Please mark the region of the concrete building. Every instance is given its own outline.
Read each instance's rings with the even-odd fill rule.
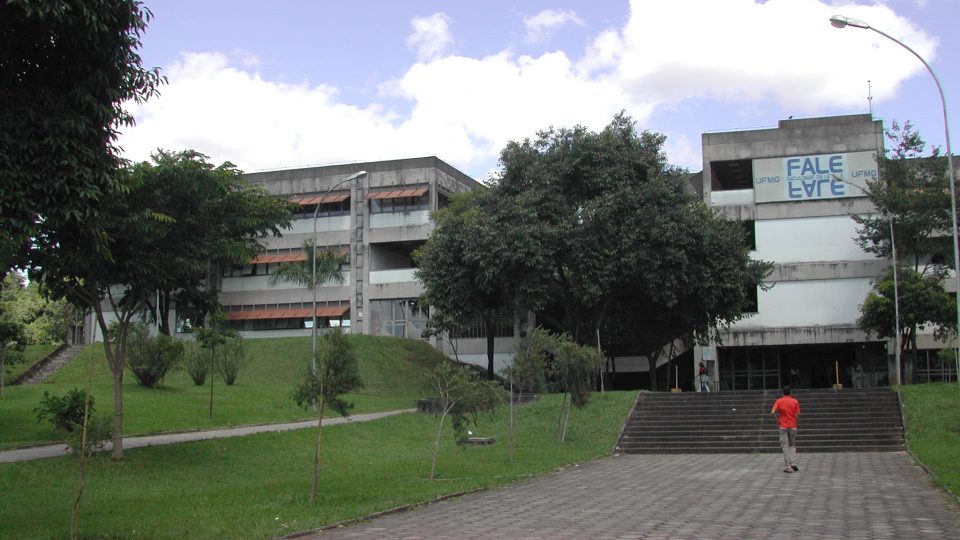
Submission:
[[[876,156],[883,153],[883,124],[866,114],[822,118],[781,120],[776,128],[703,133],[703,197],[709,205],[725,215],[741,221],[750,233],[754,258],[775,263],[766,286],[756,292],[756,313],[723,332],[721,342],[695,350],[695,365],[702,360],[708,367],[714,387],[722,390],[776,388],[786,383],[804,387],[828,387],[838,381],[846,386],[853,384],[855,365],[861,365],[863,386],[883,386],[893,380],[894,343],[868,336],[856,326],[860,307],[874,282],[892,263],[861,250],[854,241],[856,225],[850,216],[877,213],[863,192],[865,181],[878,175]],[[926,349],[917,364],[918,378],[942,375],[950,368],[937,363],[935,356],[940,346],[928,335],[920,339]]]
[[[294,169],[247,174],[245,178],[272,194],[300,202],[300,210],[281,238],[269,238],[266,250],[253,260],[224,269],[219,281],[220,299],[230,323],[246,337],[279,337],[311,334],[313,291],[293,283],[271,283],[271,276],[279,263],[305,260],[304,241],[313,238],[315,210],[318,249],[332,249],[349,255],[341,270],[343,284],[327,283],[317,288],[318,329],[342,326],[354,333],[421,338],[428,312],[417,300],[423,289],[415,278],[411,253],[427,239],[432,228],[429,213],[446,205],[450,195],[475,189],[479,183],[436,157],[419,158]],[[178,330],[182,328],[190,312],[178,312]]]

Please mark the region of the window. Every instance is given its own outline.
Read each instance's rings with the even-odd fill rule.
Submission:
[[[743,313],[758,313],[758,287],[756,286],[745,288],[745,300],[743,308]]]
[[[740,222],[745,232],[746,236],[746,241],[747,247],[751,250],[756,250],[756,222],[753,220],[745,220]]]
[[[374,199],[370,200],[370,210],[371,214],[384,213],[401,213],[425,210],[429,210],[429,194],[425,194],[417,197],[403,197],[384,199]]]
[[[350,199],[348,198],[341,201],[331,202],[316,204],[302,204],[294,215],[294,219],[312,219],[315,211],[317,212],[317,217],[326,217],[348,215],[350,214]]]
[[[426,306],[421,306],[416,298],[406,299],[371,300],[371,324],[374,335],[381,335],[422,339],[428,317],[428,311]]]
[[[753,189],[753,174],[752,161],[748,159],[741,160],[717,161],[710,162],[710,166],[712,178],[711,183],[711,190],[716,191]]]

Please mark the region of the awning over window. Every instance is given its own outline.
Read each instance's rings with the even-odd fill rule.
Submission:
[[[259,310],[241,311],[232,311],[226,313],[228,320],[280,319],[295,318],[309,318],[311,309],[307,308],[285,309]],[[316,313],[317,317],[339,317],[345,314],[349,311],[349,306],[318,306]]]
[[[415,189],[371,192],[367,194],[366,198],[369,200],[380,199],[390,199],[410,197],[418,197],[428,193],[428,188],[417,188]]]
[[[309,205],[313,205],[321,203],[332,203],[341,202],[350,198],[350,193],[337,193],[335,194],[304,196],[295,197],[290,200],[296,203],[304,206]]]
[[[296,253],[273,254],[267,255],[259,255],[251,259],[248,264],[253,264],[276,263],[302,261],[306,260],[306,254],[302,252]]]

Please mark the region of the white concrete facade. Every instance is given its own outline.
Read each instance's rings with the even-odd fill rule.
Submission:
[[[876,156],[883,153],[883,126],[869,115],[844,116],[781,121],[776,128],[703,134],[703,195],[706,202],[722,214],[752,224],[755,243],[754,258],[774,263],[774,268],[757,295],[757,314],[731,325],[721,336],[721,342],[694,350],[694,365],[706,362],[715,389],[772,388],[789,383],[797,370],[804,386],[825,385],[857,363],[869,363],[876,373],[888,369],[884,358],[887,344],[864,334],[856,325],[860,307],[875,280],[891,263],[864,252],[855,244],[856,224],[851,217],[876,212],[861,190],[865,180],[877,176]],[[836,361],[830,373],[825,370]]]

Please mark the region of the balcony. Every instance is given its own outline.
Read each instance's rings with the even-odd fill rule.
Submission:
[[[369,275],[369,283],[375,285],[403,283],[419,283],[414,274],[415,268],[404,268],[402,269],[393,269],[387,270],[371,271]]]

